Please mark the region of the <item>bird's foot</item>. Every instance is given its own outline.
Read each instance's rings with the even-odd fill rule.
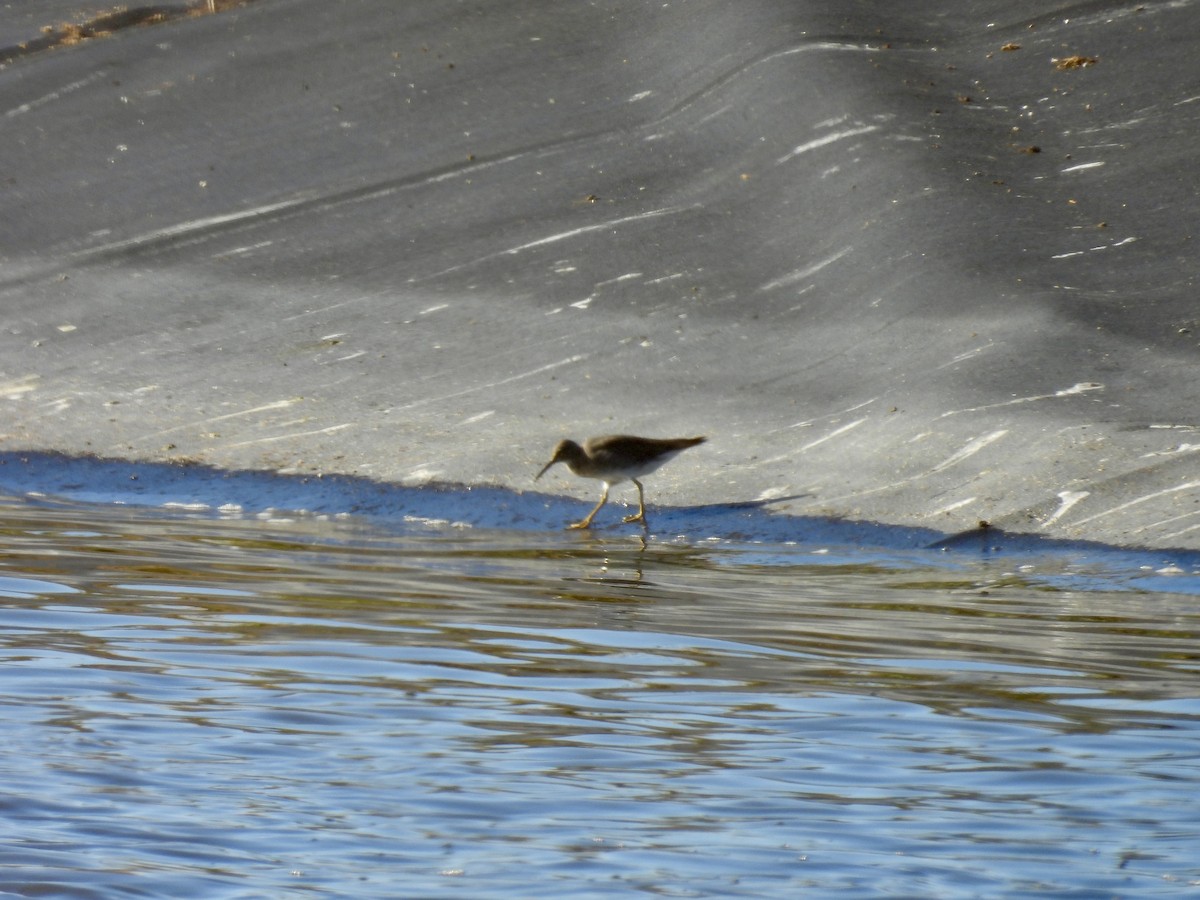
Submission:
[[[636,514],[624,517],[622,521],[626,523],[632,523],[639,522],[644,525],[648,525],[648,523],[643,512]]]
[[[567,530],[574,530],[589,529],[591,525],[591,520],[590,519],[571,524],[567,526]]]

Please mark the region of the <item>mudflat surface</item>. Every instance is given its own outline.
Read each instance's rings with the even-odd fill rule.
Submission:
[[[0,223],[0,452],[37,450],[298,474],[336,473],[410,487],[441,481],[501,489],[516,515],[544,500],[530,481],[558,439],[618,431],[665,436],[707,434],[710,441],[646,480],[650,503],[680,507],[769,501],[774,515],[862,520],[944,534],[988,522],[1014,532],[1161,547],[1200,548],[1194,223],[1200,98],[1196,3],[932,2],[915,11],[887,2],[502,3],[259,0],[206,15],[165,14],[66,45],[43,40],[77,6],[49,3],[40,22],[26,10],[0,9],[0,157],[6,212]],[[557,468],[535,487],[593,502],[599,488]]]

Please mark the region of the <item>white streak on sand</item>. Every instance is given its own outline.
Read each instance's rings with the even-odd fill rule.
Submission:
[[[938,370],[963,362],[980,354],[994,346],[993,342],[988,343],[957,355],[947,362],[937,367]]]
[[[796,453],[802,453],[807,451],[844,434],[857,427],[869,419],[865,417],[846,424],[790,452],[761,461],[759,465],[771,464],[790,458]]]
[[[977,497],[971,497],[952,503],[932,511],[925,515],[928,519],[939,515],[943,515],[968,505],[976,501]]]
[[[678,279],[684,277],[685,272],[677,272],[649,280],[643,283],[646,285],[654,285],[665,282]]]
[[[597,288],[616,283],[641,277],[643,273],[639,272],[633,272],[621,275],[605,280],[596,283],[595,286]]]
[[[1060,500],[1060,505],[1056,512],[1048,518],[1042,524],[1043,529],[1048,527],[1059,519],[1069,510],[1078,503],[1090,496],[1090,492],[1086,491],[1062,491],[1057,494]]]
[[[387,413],[409,410],[426,404],[444,401],[480,391],[501,386],[567,365],[579,362],[587,358],[587,354],[573,356],[494,382],[474,386],[436,397],[429,397],[406,404],[389,408]]]
[[[7,110],[4,114],[5,118],[10,118],[29,112],[38,107],[57,100],[66,94],[71,93],[95,81],[106,77],[107,69],[94,72],[85,78],[70,83],[57,90]]]
[[[996,431],[971,441],[958,451],[927,471],[875,487],[825,499],[824,503],[834,503],[851,498],[857,499],[890,490],[894,490],[919,481],[948,468],[968,458],[1008,433],[1007,429]]]
[[[792,285],[805,279],[815,274],[819,271],[839,260],[853,250],[853,246],[847,246],[830,256],[807,267],[785,275],[761,286],[759,291],[767,291]]]
[[[554,234],[507,249],[483,258],[485,259],[500,255],[515,255],[527,250],[570,239],[584,234],[606,230],[626,224],[680,212],[682,207],[665,207],[629,216],[615,219]]]
[[[1144,525],[1134,529],[1132,533],[1138,533],[1160,528],[1185,519],[1189,519],[1200,515],[1200,510],[1195,510],[1189,512],[1173,516]],[[1187,528],[1173,533],[1167,537],[1182,534],[1200,527],[1200,525],[1192,525]]]
[[[168,238],[179,237],[221,226],[258,218],[307,203],[311,200],[311,194],[302,197],[237,212],[197,219],[149,232],[124,240],[86,249],[78,252],[76,256],[86,257],[134,247]]]
[[[496,251],[463,263],[426,275],[410,278],[407,282],[411,284],[432,280],[507,255],[516,255],[528,250],[545,246],[567,240],[590,233],[608,231],[623,225],[668,215],[672,215],[694,207],[664,207],[629,216],[614,219],[557,233],[505,249]]]
[[[1156,451],[1143,454],[1139,458],[1147,458],[1165,456],[1193,452],[1200,450],[1200,444],[1181,443],[1176,447],[1172,449],[1161,451]]]
[[[1082,163],[1060,169],[1060,173],[1068,173],[1086,170],[1101,167],[1107,164],[1103,161],[1093,161],[1095,162]]]
[[[495,410],[489,410],[467,418],[460,423],[460,425],[468,425],[473,424],[488,418],[495,414]]]
[[[860,126],[860,127],[832,133],[797,146],[791,151],[778,159],[776,163],[784,163],[799,155],[835,142],[878,130],[878,126]]]
[[[938,418],[943,418],[959,414],[976,412],[1050,399],[1055,399],[1078,395],[1093,391],[1103,390],[1105,386],[1099,383],[1089,382],[1082,382],[1065,389],[1061,389],[1052,393],[1016,398],[1007,401],[975,407],[948,411],[941,414]]]
[[[834,430],[828,434],[809,443],[801,447],[799,451],[804,452],[841,435],[857,427],[868,420],[866,417],[854,421]]]
[[[1175,539],[1190,532],[1200,529],[1200,525],[1193,525],[1178,531],[1166,534],[1161,537],[1162,540],[1168,540]]]
[[[36,374],[23,376],[6,382],[0,382],[0,397],[7,399],[15,399],[20,395],[36,389],[41,376]]]
[[[958,451],[947,458],[930,470],[930,474],[940,472],[976,454],[1008,433],[1008,429],[1001,429],[971,441]]]
[[[801,427],[810,427],[815,424],[818,420],[836,420],[845,415],[866,407],[878,401],[879,397],[873,397],[844,409],[813,419],[808,419],[793,423],[783,427],[770,430],[765,434],[775,434],[779,432]]]
[[[1073,523],[1075,527],[1118,512],[1140,504],[1169,494],[1200,487],[1200,481],[1192,481],[1174,487],[1154,492],[1116,506]]]
[[[286,408],[296,404],[300,400],[297,398],[276,401],[248,409],[209,418],[201,419],[146,434],[139,438],[143,440],[190,428],[198,427],[218,422],[262,412]]]
[[[1131,236],[1109,244],[1094,246],[1087,250],[1071,251],[1050,256],[1051,259],[1065,259],[1083,255],[1088,252],[1096,252],[1118,247],[1136,242],[1138,238]]]
[[[221,445],[223,449],[245,446],[303,437],[332,434],[348,428],[354,427],[357,423],[345,423],[311,431],[303,432],[291,432],[273,436],[226,444]]]

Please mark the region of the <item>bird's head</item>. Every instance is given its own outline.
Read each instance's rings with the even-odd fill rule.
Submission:
[[[558,462],[570,462],[570,461],[584,455],[581,447],[573,441],[569,440],[562,440],[556,445],[551,459],[539,472],[535,477],[535,481],[539,480],[545,472]]]

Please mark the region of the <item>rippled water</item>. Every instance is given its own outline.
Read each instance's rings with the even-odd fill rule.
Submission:
[[[1200,621],[1195,577],[1173,570],[1146,578],[1111,578],[1070,557],[979,558],[659,540],[622,535],[392,525],[351,520],[190,517],[170,512],[9,500],[0,504],[0,691],[6,748],[0,759],[0,891],[39,897],[607,897],[627,895],[778,897],[1175,896],[1200,891]]]

